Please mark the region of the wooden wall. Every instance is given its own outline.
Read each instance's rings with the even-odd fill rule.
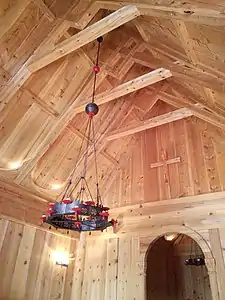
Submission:
[[[84,274],[81,277],[79,273],[74,274],[73,289],[77,291],[81,285],[82,290],[78,299],[87,300],[93,300],[97,299],[104,300],[114,300],[118,299],[123,300],[146,300],[146,272],[147,268],[146,259],[146,252],[151,242],[163,233],[167,232],[167,228],[163,228],[157,231],[153,230],[137,235],[108,235],[103,235],[97,238],[87,237],[85,246],[85,250],[81,256],[77,258],[77,264],[81,263],[78,268],[83,269]],[[204,229],[196,231],[186,229],[184,233],[193,237],[201,246],[205,255],[208,273],[203,270],[199,274],[197,270],[192,284],[189,280],[190,275],[188,267],[185,271],[188,273],[179,273],[177,284],[178,299],[204,299],[210,299],[209,288],[209,281],[213,300],[225,300],[225,294],[224,290],[225,284],[225,254],[224,250],[225,232],[224,228],[208,230]],[[163,282],[163,278],[173,284],[173,280],[170,277],[166,277],[163,267],[156,269],[153,265],[153,269],[160,278],[157,287]],[[178,251],[182,252],[182,245],[179,244],[175,252],[175,259],[182,262],[186,254],[182,257],[176,255]],[[204,277],[205,287],[205,291],[198,281],[202,275]],[[161,298],[163,299],[177,299],[173,297],[172,291],[170,289],[170,298]],[[203,298],[203,292],[207,292],[207,297]],[[198,289],[198,294],[193,292]],[[159,298],[153,297],[154,300]]]
[[[76,245],[76,241],[63,236],[57,235],[27,226],[1,219],[0,224],[0,300],[31,300],[70,299],[72,281],[74,266],[74,261],[71,261],[68,268],[58,266],[54,264],[51,258],[51,250],[63,249],[71,254],[75,254]]]
[[[133,136],[132,141],[129,145],[132,149],[129,155],[126,157],[127,163],[122,166],[120,172],[116,169],[117,175],[115,180],[106,183],[104,196],[108,204],[117,207],[136,203],[139,204],[146,202],[185,197],[186,196],[221,191],[225,189],[225,161],[224,132],[216,127],[201,120],[195,117],[192,117],[174,122],[138,133]],[[159,101],[152,109],[149,117],[166,113],[174,109],[168,105]],[[171,164],[154,167],[157,162],[162,162],[163,160],[170,161]],[[180,159],[180,163],[176,161]]]

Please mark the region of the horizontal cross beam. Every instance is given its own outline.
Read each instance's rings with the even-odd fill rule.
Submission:
[[[110,90],[108,90],[100,94],[95,97],[95,103],[99,105],[104,104],[111,101],[123,96],[127,95],[138,90],[168,78],[172,76],[171,72],[168,69],[160,68],[153,71],[138,77],[122,84]],[[85,104],[76,108],[76,113],[82,112],[84,111],[86,104]],[[91,98],[87,100],[88,104],[91,100]]]
[[[193,113],[190,109],[186,108],[182,108],[177,110],[161,115],[155,117],[147,120],[141,121],[136,122],[119,129],[112,132],[106,137],[108,141],[110,141],[127,136],[131,134],[137,133],[142,131],[145,130],[173,122],[193,115]]]

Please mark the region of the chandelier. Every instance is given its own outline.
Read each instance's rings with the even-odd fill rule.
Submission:
[[[61,201],[53,203],[49,203],[47,214],[43,214],[41,218],[42,223],[46,223],[56,228],[77,231],[95,231],[97,230],[102,231],[111,226],[115,229],[117,222],[115,219],[109,220],[109,208],[103,205],[100,193],[98,178],[98,169],[96,155],[96,144],[93,117],[98,114],[99,109],[98,105],[94,102],[95,98],[97,75],[100,71],[99,62],[100,46],[104,38],[100,37],[97,39],[98,45],[96,62],[93,68],[94,76],[94,80],[92,97],[92,101],[86,105],[85,110],[88,116],[87,124],[79,153],[81,151],[86,138],[86,145],[83,157],[83,169],[82,174],[75,184],[73,181],[75,173],[77,169],[77,164],[76,162],[69,179],[62,196]],[[86,179],[90,141],[93,142],[95,171],[96,175],[96,187],[95,196],[93,195]],[[75,190],[78,190],[77,194],[75,198],[73,196]]]

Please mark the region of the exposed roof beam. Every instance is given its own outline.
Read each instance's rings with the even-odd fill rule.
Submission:
[[[26,8],[31,1],[32,0],[15,0],[17,1],[13,1],[11,5],[6,1],[4,6],[4,3],[1,3],[0,12],[0,38],[10,29],[15,22],[20,16]]]
[[[53,50],[49,50],[40,54],[36,58],[34,57],[32,61],[28,64],[28,68],[32,73],[44,67],[57,60],[74,51],[91,42],[100,36],[105,34],[132,20],[141,14],[135,5],[128,5],[128,6],[121,8],[115,12],[104,18],[75,35],[59,44],[54,47]]]
[[[225,118],[214,113],[210,111],[202,105],[192,105],[185,99],[184,98],[180,99],[165,92],[159,92],[159,99],[172,105],[176,107],[185,107],[190,108],[194,116],[198,117],[200,119],[204,120],[204,121],[209,123],[224,130],[225,130]]]
[[[135,4],[139,10],[141,15],[150,16],[161,18],[182,20],[184,21],[204,24],[216,26],[225,26],[225,18],[224,9],[221,7],[216,8],[213,4],[210,9],[208,4],[206,8],[202,7],[198,7],[188,4],[180,5],[180,7],[173,7],[172,5],[162,6],[152,4],[140,3],[136,3],[136,1],[112,1],[98,0],[97,2],[102,9],[116,10],[121,7],[131,4]]]
[[[109,102],[113,100],[131,93],[148,86],[172,76],[171,72],[167,69],[161,68],[158,69],[148,73],[129,81],[122,84],[110,90],[108,90],[96,96],[95,101],[98,105],[100,105]],[[84,111],[86,104],[85,104],[76,108],[76,112],[78,113]],[[87,103],[91,101],[92,100],[88,98]]]
[[[109,141],[119,138],[145,130],[163,125],[172,122],[183,119],[184,118],[189,117],[193,115],[193,113],[190,109],[186,108],[182,108],[177,110],[161,115],[155,117],[147,120],[135,122],[122,128],[120,128],[110,133],[106,138]]]
[[[158,67],[162,65],[170,69],[172,74],[175,78],[179,78],[187,81],[196,85],[201,85],[201,86],[210,88],[216,91],[224,93],[225,91],[225,82],[224,78],[215,75],[206,71],[201,70],[199,67],[196,67],[189,63],[189,64],[184,61],[178,59],[177,61],[171,62],[167,60],[169,59],[162,56],[164,55],[160,55],[161,60],[153,57],[151,53],[145,52],[138,52],[133,55],[134,61],[149,67],[154,68]],[[155,46],[150,47],[153,49]],[[157,51],[159,50],[155,49]]]

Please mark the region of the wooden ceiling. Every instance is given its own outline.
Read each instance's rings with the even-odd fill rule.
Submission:
[[[225,6],[224,1],[189,0],[183,3],[179,1],[133,0],[129,1],[53,0],[5,0],[0,5],[0,115],[1,125],[0,148],[0,177],[2,181],[2,193],[8,191],[19,199],[24,197],[28,199],[24,205],[37,208],[36,201],[58,200],[70,174],[82,140],[87,116],[83,112],[85,105],[90,99],[93,82],[93,74],[92,70],[97,48],[96,38],[100,35],[104,36],[100,59],[101,71],[98,76],[96,101],[100,106],[100,111],[95,120],[100,182],[107,204],[115,206],[128,204],[112,198],[112,186],[121,175],[124,166],[128,165],[134,154],[133,150],[140,142],[140,137],[144,130],[186,118],[197,118],[206,122],[217,131],[219,136],[224,138],[225,122]],[[93,146],[91,144],[88,176],[91,186],[94,182]],[[80,176],[82,159],[76,174]],[[107,197],[111,188],[111,198]],[[127,180],[123,178],[124,185]]]

